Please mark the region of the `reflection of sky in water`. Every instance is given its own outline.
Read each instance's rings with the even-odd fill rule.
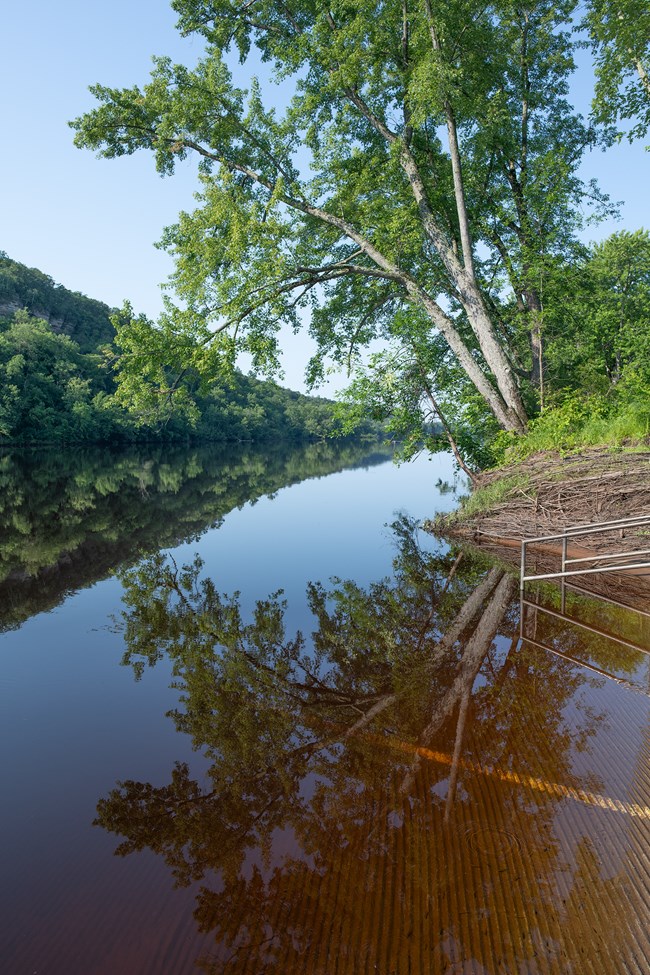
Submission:
[[[377,467],[344,471],[325,478],[312,479],[279,491],[273,499],[267,498],[229,513],[220,528],[208,532],[200,541],[200,549],[194,542],[174,550],[176,561],[189,561],[198,549],[205,562],[205,572],[223,592],[241,591],[244,607],[276,589],[283,589],[289,604],[288,620],[292,620],[303,602],[307,581],[327,581],[331,577],[351,578],[363,585],[390,572],[394,546],[389,529],[385,529],[402,509],[415,518],[423,519],[455,507],[465,484],[461,480],[458,494],[440,495],[434,486],[437,479],[454,481],[452,456],[441,454],[430,460],[423,455],[413,462],[398,468],[390,462]],[[424,536],[424,546],[436,543]]]

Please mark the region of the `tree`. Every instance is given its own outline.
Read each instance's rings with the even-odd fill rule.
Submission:
[[[176,258],[175,287],[184,304],[183,311],[170,304],[158,327],[178,346],[189,336],[193,344],[182,352],[199,371],[214,369],[219,358],[247,349],[258,367],[277,367],[277,331],[282,320],[300,328],[302,312],[311,311],[311,329],[320,346],[309,376],[317,381],[326,355],[339,364],[353,361],[358,349],[377,337],[394,339],[393,326],[438,336],[502,428],[522,432],[528,419],[520,386],[525,378],[538,386],[541,373],[538,302],[534,287],[543,255],[565,247],[578,218],[576,204],[586,193],[575,172],[582,153],[594,136],[566,104],[567,77],[572,69],[571,42],[564,30],[574,9],[574,0],[533,0],[525,11],[506,0],[487,6],[475,0],[370,3],[342,0],[329,6],[299,0],[289,6],[265,0],[234,5],[224,0],[174,0],[180,32],[204,37],[206,54],[192,70],[157,57],[149,84],[120,91],[97,85],[91,89],[101,104],[73,123],[76,144],[111,158],[146,148],[154,153],[159,173],[170,174],[178,161],[194,153],[200,161],[199,207],[166,231],[162,242]],[[266,107],[255,79],[248,93],[234,86],[225,58],[232,47],[245,62],[255,49],[279,79],[293,78],[296,92],[283,114]],[[506,283],[515,290],[522,315],[514,325],[499,316],[498,297]],[[523,320],[528,342],[527,362],[515,362]]]
[[[625,394],[632,391],[627,388],[634,381],[650,382],[650,235],[646,230],[617,232],[587,250],[581,260],[572,265],[558,268],[549,288],[546,312],[548,337],[547,354],[549,371],[556,394],[574,390],[583,397],[590,394],[606,396],[612,403],[622,386]]]
[[[79,408],[90,401],[92,393],[88,369],[76,343],[67,336],[55,334],[45,321],[31,317],[26,311],[19,311],[10,325],[0,335],[0,438],[37,442],[46,442],[52,439],[67,439],[70,433],[71,417],[75,405]]]
[[[597,78],[594,102],[594,114],[599,120],[615,125],[621,121],[634,122],[628,134],[631,139],[644,137],[650,129],[650,8],[645,0],[590,0],[585,23],[595,57]]]
[[[592,296],[585,309],[591,343],[590,356],[596,369],[606,380],[609,387],[614,387],[620,382],[626,372],[634,369],[643,373],[646,380],[650,380],[650,234],[645,231],[628,232],[624,231],[610,235],[608,239],[595,246],[586,269]]]

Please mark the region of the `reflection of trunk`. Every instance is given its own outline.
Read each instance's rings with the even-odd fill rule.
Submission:
[[[465,602],[454,621],[440,640],[432,649],[429,664],[439,661],[442,655],[451,648],[471,621],[476,615],[496,585],[502,574],[497,568],[492,568],[480,585],[476,588]],[[383,696],[345,732],[344,741],[363,731],[372,721],[376,717],[397,701],[399,696],[396,692]],[[460,560],[460,555],[456,560],[443,590],[446,590]],[[432,621],[428,619],[427,626]]]
[[[467,687],[463,694],[460,706],[456,732],[455,745],[452,760],[451,770],[448,791],[445,808],[444,822],[447,824],[449,820],[455,796],[465,727],[471,694],[471,687]]]
[[[482,585],[490,584],[491,590],[498,578],[498,583],[472,635],[466,643],[457,676],[436,708],[432,719],[421,735],[420,744],[424,746],[428,745],[452,713],[458,702],[462,701],[464,694],[469,699],[476,676],[487,654],[515,590],[516,581],[501,570],[493,568]],[[411,790],[421,759],[418,755],[400,790],[405,794]],[[469,603],[475,603],[475,598],[481,587],[479,587],[465,604],[456,622],[467,609],[466,624],[474,616],[475,608],[470,613]],[[461,740],[464,730],[465,720],[459,723]],[[460,746],[457,741],[458,756],[455,763],[458,764],[460,756]]]
[[[493,569],[500,577],[499,583],[465,648],[458,674],[446,693],[432,720],[422,734],[421,743],[427,745],[451,713],[466,687],[471,687],[487,653],[510,600],[514,594],[515,581],[501,570]]]
[[[440,641],[440,646],[446,649],[451,648],[467,626],[483,606],[504,573],[494,566],[483,581],[471,594],[465,602],[453,623]]]
[[[395,702],[398,694],[392,693],[385,695],[381,698],[350,727],[345,733],[342,740],[346,740],[362,732],[378,715],[384,711]]]

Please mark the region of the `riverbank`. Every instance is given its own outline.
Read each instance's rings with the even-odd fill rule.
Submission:
[[[457,510],[424,524],[428,530],[452,538],[467,539],[479,544],[519,543],[521,539],[558,533],[571,525],[620,519],[650,513],[650,443],[631,448],[592,448],[568,457],[548,452],[536,454],[519,463],[483,473],[472,493]],[[637,548],[638,536],[647,532],[647,528],[614,533],[598,540],[599,550]]]

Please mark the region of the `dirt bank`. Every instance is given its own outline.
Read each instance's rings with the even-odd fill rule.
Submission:
[[[491,471],[481,476],[478,486],[464,504],[456,511],[427,523],[428,529],[451,538],[462,538],[490,546],[496,544],[517,545],[521,539],[560,532],[567,526],[625,518],[650,513],[650,443],[643,448],[617,450],[596,448],[568,457],[546,453],[536,455],[518,464]],[[640,547],[639,538],[648,540],[644,548],[650,548],[650,528],[628,529],[582,539],[580,543],[591,549],[597,547],[599,551],[621,551]]]

